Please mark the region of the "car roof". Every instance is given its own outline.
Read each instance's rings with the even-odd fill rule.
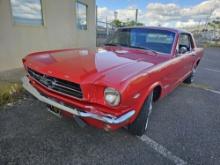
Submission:
[[[153,29],[164,30],[171,31],[177,33],[191,33],[186,31],[186,30],[174,28],[165,27],[157,26],[135,26],[131,27],[122,27],[118,29],[134,29],[138,28],[143,29]]]

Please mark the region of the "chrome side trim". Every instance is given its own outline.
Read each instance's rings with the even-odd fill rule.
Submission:
[[[22,78],[23,87],[31,94],[39,100],[45,103],[53,106],[60,109],[68,112],[72,114],[76,115],[80,117],[91,118],[102,121],[109,124],[119,124],[124,122],[128,120],[135,114],[135,110],[132,110],[123,115],[119,117],[109,117],[112,115],[107,114],[102,116],[93,113],[80,111],[79,109],[69,107],[57,102],[53,100],[43,96],[30,84],[29,80],[26,76]]]

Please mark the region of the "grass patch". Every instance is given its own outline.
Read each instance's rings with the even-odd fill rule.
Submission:
[[[4,105],[8,103],[14,102],[18,99],[21,98],[22,95],[24,90],[23,89],[21,84],[19,83],[14,83],[0,82],[0,106]]]
[[[213,90],[213,88],[212,87],[205,84],[196,84],[192,83],[194,84],[182,84],[182,86],[191,88],[195,88],[207,90],[208,89],[209,90]]]
[[[211,47],[220,47],[220,41],[211,41],[206,43],[205,43],[204,47],[206,48]]]

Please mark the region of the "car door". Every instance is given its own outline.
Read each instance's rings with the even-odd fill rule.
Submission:
[[[167,93],[171,92],[177,86],[189,75],[192,69],[193,62],[194,60],[193,51],[194,45],[191,43],[193,43],[190,38],[190,34],[186,33],[181,33],[179,34],[178,43],[176,49],[176,53],[174,57],[170,60],[169,68],[166,69],[168,73],[167,74],[166,79],[167,85],[165,82],[165,89]],[[185,48],[185,51],[180,51],[184,49],[181,48]]]
[[[179,40],[177,50],[178,54],[177,52],[176,58],[178,58],[178,60],[177,67],[178,71],[176,76],[177,82],[178,83],[182,82],[191,72],[194,59],[194,46],[191,35],[187,33],[181,33],[179,37]]]

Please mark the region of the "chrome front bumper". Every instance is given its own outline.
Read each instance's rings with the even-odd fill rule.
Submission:
[[[135,114],[135,110],[132,110],[119,117],[115,117],[111,115],[107,114],[103,115],[100,115],[89,112],[85,112],[81,111],[78,109],[71,107],[66,106],[60,103],[49,98],[43,96],[30,84],[29,80],[26,76],[22,78],[23,87],[30,93],[39,100],[45,103],[53,106],[59,109],[63,110],[72,114],[80,117],[91,118],[110,124],[119,124],[124,122],[128,120]]]

